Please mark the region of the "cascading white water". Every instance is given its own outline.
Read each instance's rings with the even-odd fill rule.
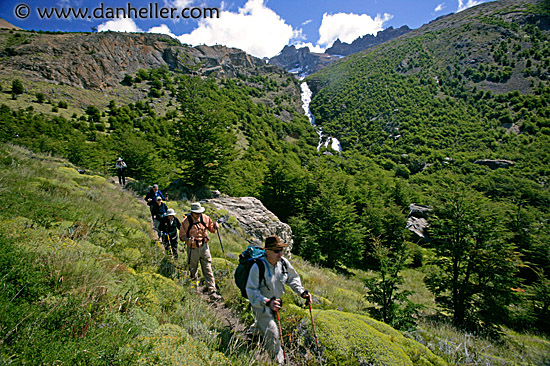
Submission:
[[[339,140],[333,137],[328,137],[323,143],[323,137],[322,128],[315,124],[315,118],[311,112],[309,106],[311,102],[312,92],[306,82],[302,82],[300,86],[301,86],[301,93],[302,107],[312,126],[316,131],[319,136],[319,142],[317,148],[318,152],[322,146],[326,147],[330,146],[330,148],[341,153],[342,149]]]

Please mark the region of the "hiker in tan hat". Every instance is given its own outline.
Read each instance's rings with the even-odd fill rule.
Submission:
[[[179,235],[180,239],[186,242],[187,246],[188,263],[190,272],[190,276],[192,280],[196,280],[197,276],[199,262],[200,262],[202,273],[205,281],[206,291],[214,301],[221,298],[216,289],[215,280],[211,264],[212,259],[208,245],[209,238],[208,231],[215,234],[218,228],[218,223],[213,221],[210,217],[204,214],[205,208],[201,206],[200,202],[191,203],[191,214],[186,216],[182,222]]]
[[[252,333],[264,336],[267,349],[270,354],[279,364],[283,364],[285,360],[284,354],[280,340],[276,314],[282,306],[281,298],[284,292],[284,284],[288,285],[292,290],[303,298],[311,302],[312,298],[310,293],[303,288],[299,275],[287,259],[283,257],[283,249],[289,245],[284,243],[275,235],[266,238],[264,248],[267,254],[260,259],[264,264],[264,275],[262,280],[257,262],[251,267],[246,287],[246,292],[255,317],[255,322],[251,328]]]

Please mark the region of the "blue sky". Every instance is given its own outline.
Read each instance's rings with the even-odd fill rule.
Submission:
[[[286,45],[293,44],[299,47],[308,46],[313,51],[322,52],[337,39],[350,43],[359,36],[376,33],[391,26],[395,28],[405,25],[415,29],[442,15],[460,11],[489,0],[287,0],[132,0],[128,1],[112,0],[0,0],[0,17],[21,28],[29,30],[60,31],[78,32],[96,29],[100,31],[154,32],[168,34],[185,43],[193,45],[205,44],[210,45],[221,44],[242,49],[256,57],[273,57]],[[40,16],[39,12],[54,9],[87,11],[85,19]],[[122,8],[139,17],[126,18],[116,17],[116,8]],[[209,17],[218,10],[219,17]],[[124,13],[118,9],[118,16]]]

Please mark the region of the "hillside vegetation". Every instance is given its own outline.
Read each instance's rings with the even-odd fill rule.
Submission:
[[[518,304],[533,284],[545,289],[550,269],[549,244],[550,195],[548,189],[550,146],[550,83],[550,34],[548,30],[549,2],[525,1],[498,1],[484,4],[438,20],[395,40],[344,59],[307,78],[315,93],[310,107],[323,131],[339,139],[344,151],[343,158],[357,154],[368,157],[385,170],[393,173],[414,193],[410,197],[415,202],[434,208],[428,242],[421,245],[435,249],[437,258],[426,279],[440,306],[452,311],[454,323],[474,329],[489,329],[489,324],[519,321],[518,326],[526,326],[525,317],[515,318],[519,309],[508,305]],[[547,300],[535,312],[547,312]],[[541,300],[540,291],[529,295]]]
[[[0,170],[2,174],[0,197],[5,204],[0,229],[1,292],[0,355],[3,364],[54,364],[60,361],[70,364],[106,365],[111,364],[203,365],[258,364],[256,346],[247,347],[226,324],[224,319],[200,298],[184,272],[183,261],[174,262],[166,256],[161,245],[150,238],[152,233],[147,206],[131,194],[120,189],[103,176],[79,173],[70,163],[3,144]],[[333,310],[339,302],[351,312],[360,310],[354,302],[342,300],[362,297],[353,290],[353,283],[299,261],[297,267],[302,274],[306,285],[316,293],[323,293],[323,303],[314,313],[319,322],[319,338],[324,350],[315,357],[308,315],[299,300],[291,295],[286,299],[284,328],[289,350],[299,364],[317,364],[324,358],[328,364],[340,364],[353,353],[356,360],[383,365],[445,365],[444,361],[416,341],[408,339],[390,327],[367,317]],[[219,250],[214,250],[214,266],[222,295],[237,309],[244,304],[230,274],[236,266],[236,259],[231,260],[227,268]],[[238,254],[246,245],[246,241],[221,230],[229,253]],[[349,316],[345,323],[353,328],[335,328],[334,318]],[[179,211],[188,203],[168,203]],[[250,318],[250,310],[241,310],[242,316]],[[341,343],[351,337],[352,343]]]
[[[183,214],[190,200],[209,197],[214,188],[232,196],[256,196],[293,230],[295,260],[306,285],[316,296],[314,308],[322,350],[320,356],[313,346],[308,312],[298,298],[286,294],[284,327],[290,353],[297,364],[430,364],[547,365],[550,310],[550,193],[547,186],[550,167],[549,2],[504,0],[484,4],[437,20],[392,41],[340,60],[306,79],[314,93],[311,109],[325,134],[339,138],[344,151],[316,150],[317,136],[300,110],[299,83],[284,71],[262,65],[241,52],[219,46],[195,48],[173,43],[164,36],[65,34],[0,31],[1,72],[0,139],[32,150],[3,145],[1,195],[6,204],[4,245],[7,265],[1,267],[7,317],[1,316],[4,359],[28,359],[53,349],[46,360],[85,358],[84,349],[127,363],[186,363],[188,340],[204,363],[250,364],[261,359],[196,295],[178,269],[151,238],[146,207],[106,181],[119,155],[129,164],[129,189],[142,195],[149,184],[156,183],[173,198],[168,205]],[[245,322],[251,322],[245,300],[239,297],[220,250],[213,248],[218,285],[226,303]],[[96,63],[107,57],[113,68],[90,79],[89,69],[81,71],[84,79],[100,83],[105,90],[78,84],[80,72],[72,58]],[[412,203],[427,206],[420,218],[428,224],[420,237],[405,228]],[[225,231],[222,237],[232,255],[228,268],[247,242]],[[51,58],[48,49],[57,40],[80,45],[71,53]],[[25,73],[33,49],[45,68]],[[63,75],[63,86],[47,70],[61,71],[70,63],[71,76]],[[131,65],[116,63],[116,54],[128,51]],[[33,346],[38,332],[48,347]],[[117,52],[107,52],[112,41]]]

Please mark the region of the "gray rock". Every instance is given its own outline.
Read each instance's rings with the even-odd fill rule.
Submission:
[[[485,159],[475,160],[474,164],[484,165],[489,167],[491,169],[508,168],[516,164],[512,161],[508,160],[499,160]]]
[[[280,221],[275,214],[270,211],[263,205],[261,201],[253,197],[225,197],[221,197],[204,200],[209,204],[218,210],[223,210],[227,211],[229,216],[235,217],[239,225],[250,238],[246,238],[255,243],[262,245],[266,237],[273,235],[277,235],[286,243],[290,245],[285,252],[285,256],[289,256],[293,244],[292,231],[289,225]]]
[[[424,230],[426,230],[429,226],[428,218],[433,209],[428,206],[420,205],[415,203],[411,203],[409,207],[410,211],[407,220],[406,228],[415,234],[419,237],[423,239],[425,238]]]

